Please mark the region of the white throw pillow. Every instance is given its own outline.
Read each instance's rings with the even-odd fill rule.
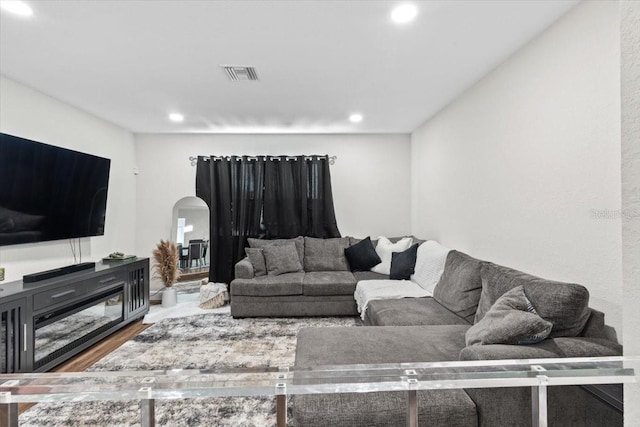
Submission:
[[[406,237],[395,243],[391,243],[385,236],[379,236],[376,248],[376,252],[382,261],[381,263],[373,267],[371,271],[382,274],[390,275],[390,271],[392,256],[392,252],[402,252],[408,249],[412,244],[414,240],[410,237]]]
[[[444,271],[447,255],[451,250],[432,240],[425,242],[418,247],[417,256],[414,274],[411,276],[411,280],[415,282],[424,289],[432,293],[439,281]]]

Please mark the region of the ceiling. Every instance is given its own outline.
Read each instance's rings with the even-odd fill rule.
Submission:
[[[137,133],[197,132],[202,133],[408,133],[416,128],[577,4],[579,0],[413,1],[419,10],[415,20],[402,26],[391,21],[390,12],[400,1],[268,1],[142,0],[44,1],[26,0],[35,12],[29,19],[0,12],[0,74]],[[219,65],[224,65],[255,65],[260,82],[231,82]],[[173,123],[167,119],[170,112],[184,113],[184,123]],[[360,123],[351,123],[348,116],[356,111],[365,117]]]

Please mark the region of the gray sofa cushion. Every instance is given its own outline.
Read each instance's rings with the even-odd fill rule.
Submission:
[[[259,248],[263,249],[266,245],[281,245],[286,244],[292,242],[295,244],[299,257],[301,263],[303,263],[304,257],[304,238],[301,236],[295,238],[289,239],[277,239],[269,240],[265,239],[249,238],[247,239],[248,243],[251,248]]]
[[[444,271],[440,280],[436,286],[433,295],[436,300],[445,307],[454,313],[472,323],[474,318],[481,295],[482,283],[480,275],[480,268],[483,262],[461,252],[453,250],[449,252],[446,259]]]
[[[370,301],[367,307],[364,320],[365,324],[375,326],[406,326],[429,325],[464,325],[469,326],[469,323],[464,319],[456,315],[444,307],[432,298],[429,297],[425,298],[408,298],[393,300],[376,300]]]
[[[356,284],[355,278],[351,272],[333,271],[325,272],[309,272],[305,274],[303,281],[303,295],[354,295]]]
[[[464,334],[468,326],[351,327],[319,328],[306,328],[299,331],[296,349],[296,366],[305,367],[324,365],[363,363],[388,363],[457,360],[458,353],[464,345]],[[322,426],[385,426],[406,426],[406,392],[381,392],[361,394],[298,395],[292,397],[292,425],[307,427]],[[463,390],[429,390],[418,392],[419,406],[419,419],[428,420],[430,426],[477,426],[476,406]]]
[[[359,281],[366,280],[380,280],[389,279],[389,276],[387,275],[382,274],[369,271],[365,272],[353,272],[353,274],[357,282]]]
[[[258,277],[251,279],[236,279],[231,283],[231,295],[260,296],[295,295],[302,295],[302,282],[305,274],[302,271],[297,273],[288,273],[277,276],[267,275]]]
[[[303,328],[298,332],[296,350],[296,366],[307,367],[327,365],[389,363],[406,362],[429,362],[458,360],[459,353],[465,346],[464,336],[470,325],[440,325],[438,326],[398,326],[311,328]]]
[[[525,294],[522,286],[518,286],[502,295],[481,320],[470,328],[466,334],[466,345],[509,344],[519,345],[537,343],[547,338],[553,325],[539,316]]]
[[[264,256],[267,272],[270,275],[280,275],[286,273],[299,272],[303,270],[294,243],[290,242],[291,243],[280,245],[271,245],[265,246],[262,250]]]
[[[305,237],[304,240],[305,251],[304,264],[304,270],[308,272],[341,271],[349,271],[349,267],[344,252],[345,249],[349,247],[349,237],[340,238],[320,239],[319,238]]]
[[[577,336],[581,333],[590,315],[590,310],[588,306],[589,294],[585,287],[575,284],[552,281],[533,276],[516,270],[491,263],[484,263],[481,268],[482,286],[482,293],[475,319],[476,323],[480,321],[498,298],[508,291],[518,286],[523,286],[525,293],[534,306],[541,317],[554,325],[549,337]]]
[[[329,426],[368,427],[407,427],[407,397],[405,392],[378,392],[376,393],[346,393],[315,395],[293,395],[292,400],[292,414],[291,425],[297,427],[325,427]],[[465,392],[461,390],[427,390],[417,392],[418,408],[418,417],[421,425],[427,425],[431,427],[477,427],[477,418],[475,405]]]
[[[360,322],[357,309],[357,305],[352,295],[317,296],[299,295],[263,296],[259,297],[236,295],[231,299],[231,316],[236,317],[299,317],[346,316],[350,316],[355,324]]]
[[[245,248],[245,252],[253,268],[255,277],[262,276],[267,274],[267,270],[263,250],[258,248]]]

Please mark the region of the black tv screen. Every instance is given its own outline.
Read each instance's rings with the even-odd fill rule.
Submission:
[[[103,235],[104,231],[110,163],[108,159],[46,144],[6,134],[0,132],[0,246]]]

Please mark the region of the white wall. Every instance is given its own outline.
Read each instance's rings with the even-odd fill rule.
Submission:
[[[640,304],[640,2],[624,0],[621,4],[621,44],[622,148],[622,175],[623,211],[629,213],[622,219],[624,306],[623,310],[625,335],[624,339],[625,345],[624,352],[626,356],[640,356],[640,312],[638,308]],[[625,401],[625,427],[637,426],[640,421],[640,383],[625,385],[624,393]],[[640,382],[640,372],[635,376]],[[640,363],[635,366],[640,370]]]
[[[184,241],[185,245],[188,245],[189,241],[196,239],[209,240],[209,211],[207,207],[203,208],[180,208],[178,211],[178,218],[184,218],[187,225],[193,226],[193,231],[184,233]],[[174,240],[174,236],[172,235],[172,240]]]
[[[191,166],[188,157],[199,155],[264,155],[327,154],[337,156],[337,162],[331,167],[333,195],[338,225],[342,235],[367,236],[408,234],[410,230],[410,135],[171,135],[141,134],[136,136],[136,149],[139,169],[137,218],[140,226],[136,235],[136,252],[141,255],[148,254],[161,238],[170,238],[173,205],[182,197],[195,195],[195,167]]]
[[[480,81],[437,115],[412,133],[412,225],[414,234],[437,239],[447,246],[459,249],[479,258],[489,260],[547,278],[584,284],[591,292],[591,306],[605,311],[608,320],[622,338],[621,301],[622,297],[620,217],[613,218],[621,205],[620,175],[619,16],[617,2],[584,2]]]
[[[111,159],[106,221],[104,236],[81,239],[83,261],[95,261],[117,250],[134,254],[135,216],[136,205],[135,178],[132,172],[135,154],[132,134],[118,127],[4,77],[0,77],[0,131],[22,137]],[[74,260],[69,241],[60,241],[0,247],[0,266],[6,267],[6,281],[21,279],[26,274],[73,264]]]

